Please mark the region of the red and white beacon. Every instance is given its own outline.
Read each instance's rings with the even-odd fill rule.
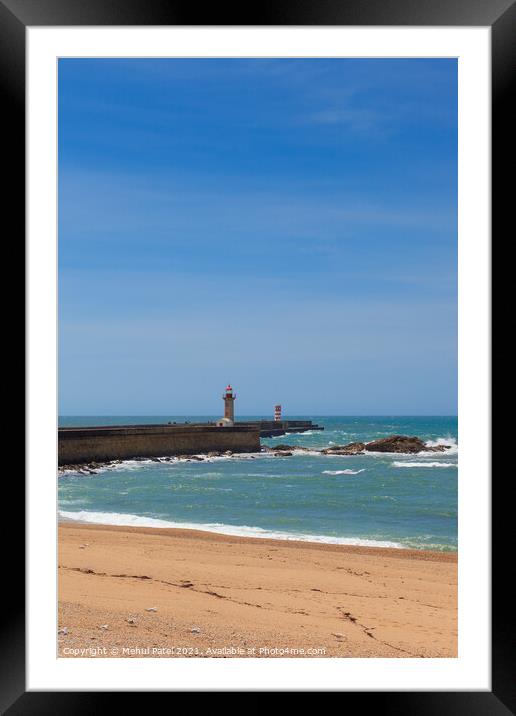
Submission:
[[[274,421],[281,421],[281,418],[282,406],[278,404],[274,406]]]

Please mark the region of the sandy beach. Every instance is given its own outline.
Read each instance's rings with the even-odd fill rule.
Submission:
[[[58,656],[64,657],[349,657],[455,657],[457,653],[457,554],[451,553],[343,546],[292,541],[242,538],[189,530],[118,527],[65,522],[59,525],[59,612]]]

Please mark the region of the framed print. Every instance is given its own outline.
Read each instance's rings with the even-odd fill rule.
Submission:
[[[15,599],[3,631],[2,705],[8,714],[96,710],[106,691],[341,691],[396,713],[508,713],[514,708],[508,598],[502,583],[509,518],[491,482],[490,294],[491,216],[501,227],[509,189],[500,179],[509,161],[509,87],[514,65],[514,4],[503,2],[471,6],[395,2],[387,8],[358,2],[211,18],[192,24],[189,13],[168,3],[31,3],[1,0],[2,73],[9,144],[16,146],[6,210],[26,219],[27,331],[27,461],[25,534],[15,525],[12,545],[26,544],[26,593]],[[23,554],[9,553],[13,590],[24,584]]]

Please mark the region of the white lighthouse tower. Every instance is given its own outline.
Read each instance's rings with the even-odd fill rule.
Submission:
[[[234,422],[234,402],[236,398],[236,394],[233,391],[232,387],[229,383],[226,388],[222,397],[224,401],[224,417],[217,421],[217,426],[222,427],[229,427],[233,426]]]
[[[236,398],[236,394],[233,393],[233,390],[230,384],[228,384],[225,390],[223,397],[225,407],[224,408],[224,417],[229,420],[234,421],[234,401]]]

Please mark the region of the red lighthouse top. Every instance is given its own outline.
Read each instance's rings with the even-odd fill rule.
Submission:
[[[226,388],[226,392],[232,392],[233,389],[232,388],[230,384],[228,384]]]

